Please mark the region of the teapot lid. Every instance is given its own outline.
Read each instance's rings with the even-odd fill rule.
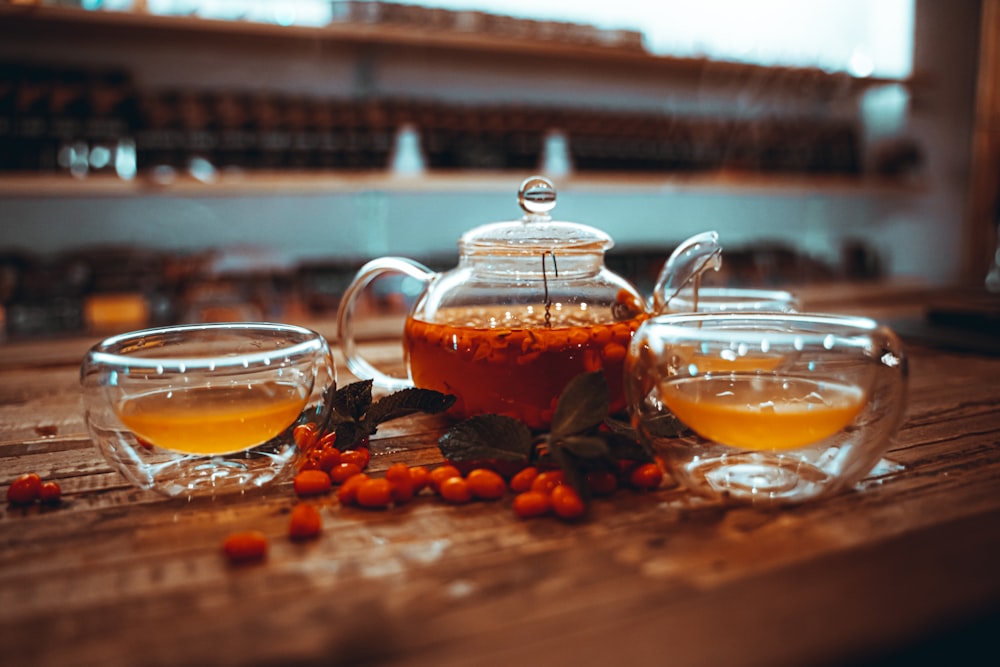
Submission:
[[[532,176],[523,181],[518,192],[518,202],[525,214],[520,220],[491,223],[477,227],[463,234],[459,241],[459,249],[463,254],[512,255],[536,255],[547,252],[559,254],[586,254],[603,253],[615,244],[609,235],[593,227],[571,222],[553,221],[549,213],[556,205],[556,190],[551,181],[541,176]]]

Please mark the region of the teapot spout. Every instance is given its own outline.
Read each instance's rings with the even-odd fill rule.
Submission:
[[[682,242],[674,251],[666,261],[655,284],[653,295],[652,311],[656,314],[665,312],[668,304],[682,289],[710,269],[718,271],[722,264],[722,248],[718,241],[718,232],[710,231],[695,235]]]

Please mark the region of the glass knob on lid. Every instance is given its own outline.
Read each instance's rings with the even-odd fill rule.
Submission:
[[[556,205],[557,197],[555,186],[546,177],[532,176],[523,181],[518,191],[518,202],[525,214],[518,220],[489,223],[466,232],[459,240],[459,249],[463,254],[517,256],[537,256],[542,253],[562,255],[581,255],[594,254],[601,255],[615,244],[609,235],[595,228],[583,224],[552,220],[550,213]]]
[[[523,181],[518,192],[518,202],[527,215],[546,220],[550,219],[549,213],[556,205],[556,192],[553,183],[542,176],[532,176]]]

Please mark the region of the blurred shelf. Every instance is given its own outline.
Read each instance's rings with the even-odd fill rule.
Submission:
[[[831,90],[858,90],[891,84],[912,85],[912,79],[860,77],[812,68],[779,67],[655,55],[635,46],[583,44],[433,27],[352,21],[335,21],[323,27],[282,26],[273,24],[200,18],[195,16],[165,16],[131,12],[93,11],[72,8],[0,4],[0,35],[29,33],[52,36],[75,34],[84,29],[92,39],[127,39],[140,42],[149,39],[166,39],[176,44],[191,40],[228,40],[249,42],[256,46],[284,47],[296,43],[322,48],[339,45],[355,48],[404,48],[433,50],[460,55],[478,53],[506,57],[518,56],[590,63],[684,76],[735,79],[766,77],[770,85],[783,86],[802,95],[826,95]]]
[[[109,175],[93,175],[81,178],[51,174],[0,173],[0,199],[47,197],[115,198],[148,196],[207,197],[335,194],[367,191],[457,193],[465,192],[510,193],[531,173],[516,171],[437,171],[416,176],[399,176],[382,171],[360,172],[254,172],[220,173],[214,181],[204,181],[182,174],[170,181],[156,182],[141,176],[133,180],[123,180]],[[921,184],[877,177],[720,172],[662,174],[588,172],[553,177],[560,190],[609,193],[662,194],[704,191],[755,192],[777,195],[813,192],[849,196],[910,196],[922,194],[926,188]]]

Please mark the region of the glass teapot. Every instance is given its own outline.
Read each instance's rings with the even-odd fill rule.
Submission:
[[[546,177],[534,176],[523,181],[517,197],[524,214],[520,220],[487,224],[466,232],[459,240],[459,262],[455,268],[438,273],[411,259],[387,256],[364,264],[344,293],[337,316],[340,344],[350,370],[358,377],[371,378],[376,386],[392,391],[415,386],[455,395],[457,400],[449,414],[459,419],[482,413],[504,414],[519,419],[530,428],[543,429],[550,424],[559,395],[572,378],[584,372],[604,371],[610,391],[612,414],[625,408],[624,363],[632,336],[648,316],[665,311],[670,298],[706,268],[719,268],[721,253],[715,232],[700,233],[677,248],[664,265],[649,303],[630,283],[604,266],[605,252],[614,245],[610,236],[598,229],[575,223],[554,221],[549,214],[556,204],[556,189]],[[405,321],[402,339],[408,377],[391,376],[375,368],[358,353],[354,333],[356,301],[374,279],[392,273],[407,275],[425,284]]]

